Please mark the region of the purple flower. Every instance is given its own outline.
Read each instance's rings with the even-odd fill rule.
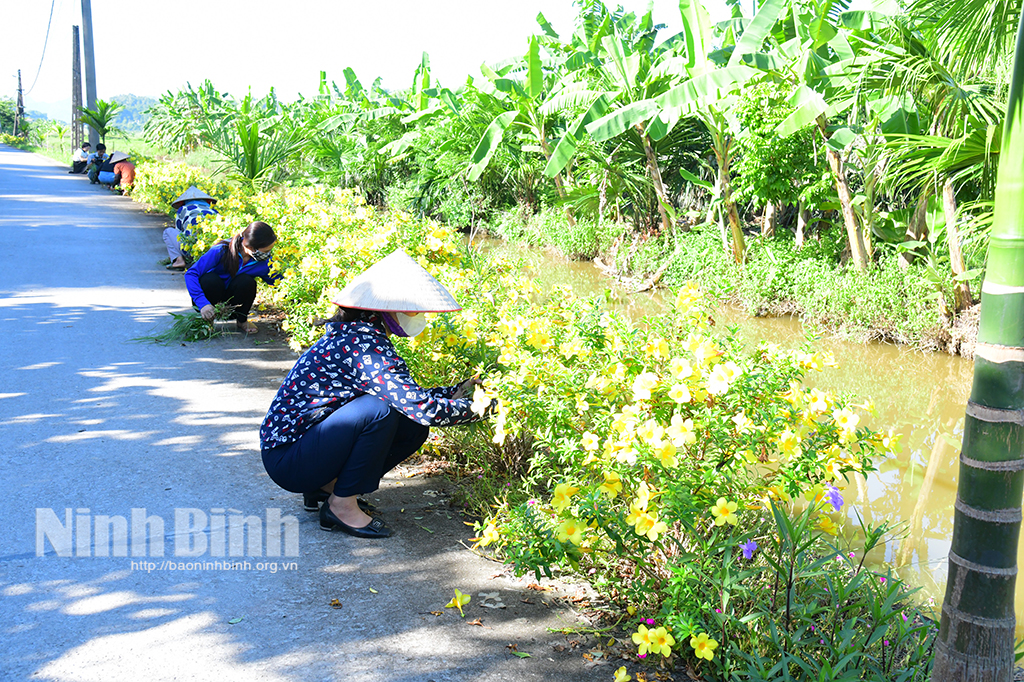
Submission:
[[[840,492],[836,487],[829,485],[826,491],[826,496],[829,502],[837,512],[840,510],[844,503],[843,497]]]
[[[646,625],[651,626],[653,626],[655,624],[655,620],[650,618],[649,618],[645,620]]]
[[[749,560],[752,558],[754,552],[757,550],[758,546],[756,542],[752,539],[745,543],[740,545],[744,559]]]
[[[880,576],[879,579],[880,583],[884,585],[886,582],[886,578]]]
[[[647,656],[647,654],[638,654],[638,658],[643,659],[645,659]]]

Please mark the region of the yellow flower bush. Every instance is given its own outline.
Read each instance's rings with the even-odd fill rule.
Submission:
[[[474,409],[489,415],[486,421],[465,428],[440,430],[431,443],[440,456],[469,471],[500,472],[511,485],[473,503],[483,518],[477,526],[476,546],[500,553],[517,571],[551,575],[553,568],[585,571],[616,598],[658,607],[670,577],[686,570],[687,552],[698,543],[725,543],[727,535],[768,522],[770,504],[794,505],[805,492],[854,472],[872,471],[874,459],[898,448],[898,435],[865,426],[866,407],[804,385],[806,372],[826,372],[834,363],[829,354],[786,350],[766,343],[750,350],[712,326],[713,303],[696,286],[681,287],[666,313],[633,325],[600,300],[582,300],[564,286],[542,293],[510,260],[467,253],[460,236],[438,223],[371,208],[356,191],[318,186],[252,193],[209,182],[187,166],[141,163],[135,197],[162,209],[192,183],[219,197],[220,216],[201,222],[192,248],[195,255],[258,218],[273,226],[279,237],[271,263],[284,277],[276,287],[260,289],[261,303],[279,308],[294,349],[310,346],[323,331],[312,322],[334,312],[330,299],[352,277],[396,248],[404,248],[451,290],[465,310],[431,316],[421,336],[394,341],[423,385],[448,385],[475,374],[484,382],[473,396]],[[702,614],[681,612],[652,631],[643,626],[632,638],[646,651],[668,657],[679,638],[692,634],[678,624]],[[689,640],[697,657],[711,661],[718,643],[702,634]],[[831,517],[822,516],[817,533],[843,532]]]

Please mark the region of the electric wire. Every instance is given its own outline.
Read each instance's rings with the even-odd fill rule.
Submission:
[[[51,26],[55,3],[56,0],[51,0],[51,7],[48,22],[42,53],[40,60],[39,66],[31,87],[29,89],[25,94],[26,96],[32,92],[41,72],[41,68],[43,63],[48,42],[48,37]]]

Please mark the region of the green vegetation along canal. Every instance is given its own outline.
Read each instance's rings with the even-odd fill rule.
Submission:
[[[850,481],[843,492],[848,504],[844,508],[848,531],[858,528],[857,513],[868,523],[877,525],[888,519],[895,529],[886,544],[876,549],[868,559],[877,571],[892,570],[912,584],[921,587],[920,598],[942,603],[947,569],[946,558],[951,541],[957,484],[959,447],[962,438],[964,413],[972,382],[973,362],[957,356],[920,352],[904,347],[874,343],[863,344],[825,336],[814,345],[817,349],[833,351],[840,368],[807,375],[808,384],[832,391],[874,401],[878,415],[866,424],[873,428],[894,427],[901,435],[902,450],[895,457],[881,462],[878,472]],[[635,319],[661,311],[663,302],[659,293],[625,294],[611,286],[611,281],[591,263],[570,261],[542,251],[488,239],[484,248],[522,262],[527,273],[545,286],[568,285],[580,296],[595,296],[611,289],[621,310]],[[718,327],[738,326],[738,335],[752,348],[762,339],[791,349],[805,344],[807,328],[796,318],[752,318],[741,310],[725,306],[716,317]],[[1017,589],[1018,636],[1024,635],[1024,590]]]

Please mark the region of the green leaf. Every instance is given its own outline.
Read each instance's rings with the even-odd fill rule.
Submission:
[[[658,105],[664,109],[680,109],[681,116],[689,115],[699,104],[719,99],[723,93],[729,91],[735,86],[743,83],[759,73],[756,69],[744,65],[738,65],[716,70],[697,76],[670,89],[655,99]]]
[[[702,72],[707,69],[708,62],[707,55],[710,49],[713,36],[707,12],[700,0],[679,0],[679,7],[683,25],[683,30],[686,48],[687,68],[692,71]]]
[[[475,182],[483,172],[495,150],[501,142],[504,131],[518,115],[518,111],[505,111],[500,114],[488,125],[472,155],[469,169],[469,180]]]
[[[584,114],[580,116],[561,138],[553,151],[543,172],[548,177],[554,177],[564,169],[575,155],[578,140],[581,136],[585,126],[603,116],[610,105],[610,100],[614,96],[610,93],[603,93],[598,97]]]
[[[968,270],[961,274],[954,277],[954,280],[959,281],[968,281],[973,279],[977,277],[983,273],[985,269],[983,268],[976,268]]]
[[[753,20],[743,33],[734,50],[728,65],[733,66],[737,64],[743,55],[762,51],[764,42],[771,32],[777,21],[789,4],[789,0],[767,0],[759,8]]]
[[[511,653],[518,658],[527,658],[531,657],[531,654],[525,652],[521,652],[515,651]]]
[[[543,74],[539,51],[539,38],[535,35],[530,37],[529,48],[526,57],[528,68],[526,94],[531,99],[537,99],[543,93]]]
[[[700,178],[684,168],[680,168],[680,174],[684,179],[693,184],[701,187],[710,191],[714,190],[714,186],[709,182]]]
[[[650,118],[658,113],[659,108],[654,100],[642,100],[620,108],[605,116],[587,125],[586,130],[595,140],[600,141],[611,139],[620,135],[634,125]]]
[[[557,39],[560,37],[542,13],[538,13],[536,20],[539,25],[547,36]]]
[[[230,619],[227,624],[233,624],[231,625],[237,624],[243,621],[245,619],[242,617],[235,617],[237,618]]]
[[[815,121],[821,114],[825,112],[828,106],[821,94],[803,84],[793,94],[789,99],[789,103],[795,107],[794,111],[776,127],[775,133],[781,137],[787,137],[803,129]]]
[[[837,151],[843,151],[850,147],[857,139],[858,135],[854,130],[849,127],[845,126],[837,129],[831,134],[827,142],[830,147]]]

